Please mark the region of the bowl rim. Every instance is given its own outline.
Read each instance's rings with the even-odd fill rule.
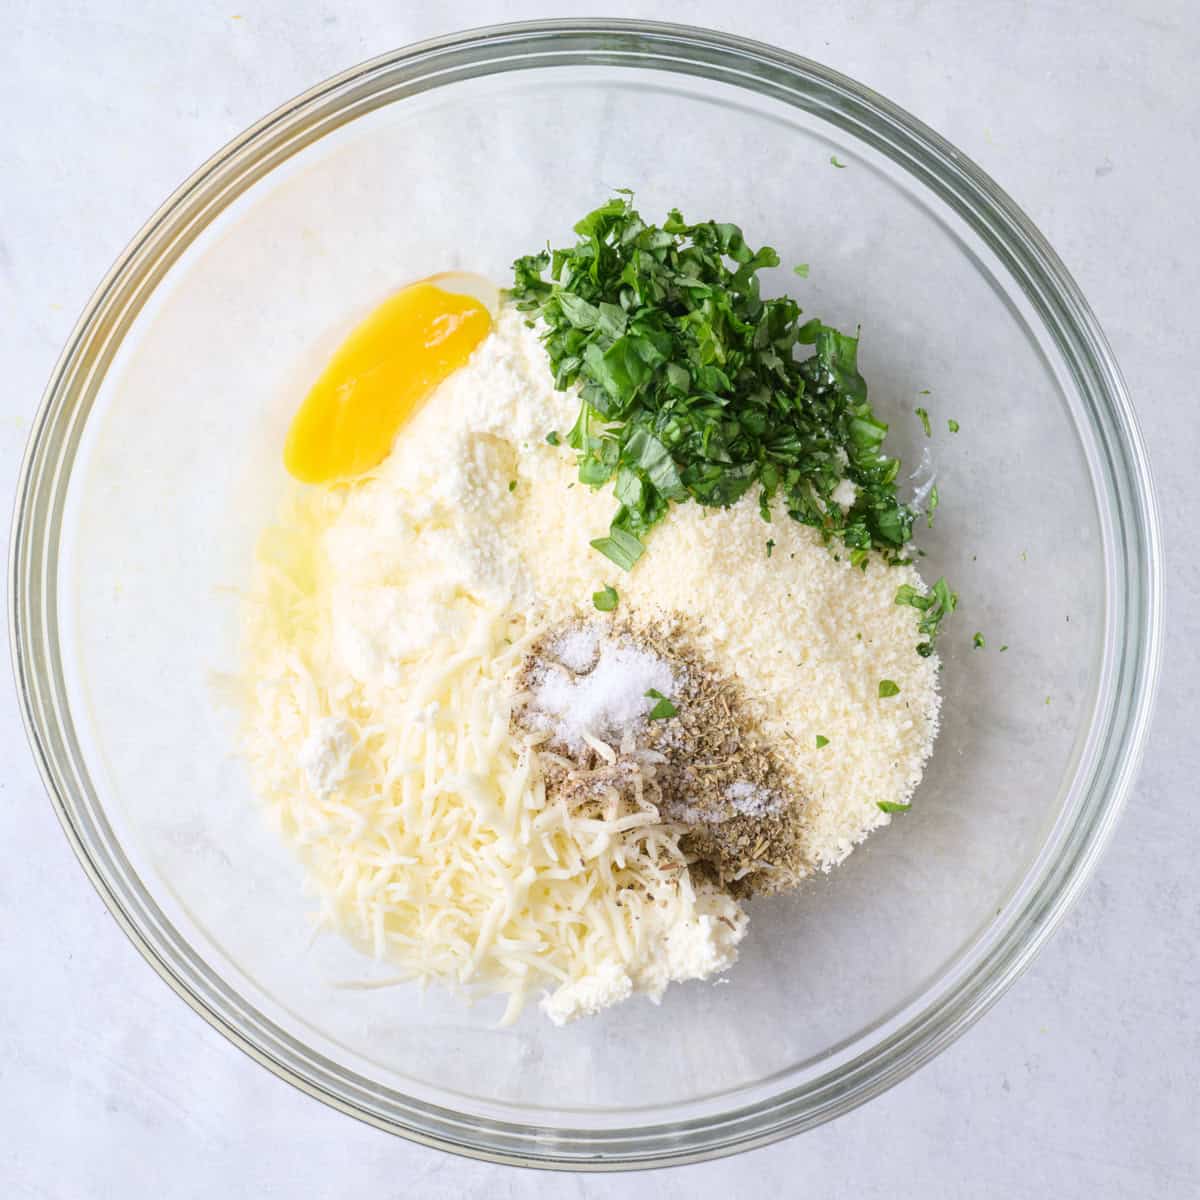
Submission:
[[[215,153],[160,206],[100,282],[61,353],[33,422],[18,480],[10,543],[8,632],[19,705],[38,770],[71,846],[107,907],[147,961],[207,1022],[278,1076],[345,1113],[420,1143],[501,1163],[577,1170],[651,1168],[717,1157],[769,1143],[840,1115],[903,1079],[951,1043],[994,1003],[1032,959],[1075,900],[1110,836],[1140,760],[1153,706],[1162,644],[1161,534],[1147,454],[1118,365],[1093,313],[1059,258],[1019,207],[977,166],[919,120],[856,81],[806,58],[739,36],[682,25],[635,20],[567,19],[492,25],[419,42],[353,66],[288,101]],[[559,1129],[470,1116],[404,1097],[324,1060],[253,1009],[200,960],[157,908],[125,858],[94,794],[71,724],[57,642],[57,544],[67,478],[96,391],[122,338],[163,276],[211,219],[268,172],[336,127],[407,95],[484,74],[560,65],[616,65],[676,72],[740,86],[814,112],[887,154],[969,223],[1018,282],[1070,364],[1097,448],[1089,458],[1105,530],[1106,602],[1104,658],[1090,733],[1060,820],[978,955],[967,954],[891,1023],[870,1048],[806,1083],[728,1112],[634,1129]]]

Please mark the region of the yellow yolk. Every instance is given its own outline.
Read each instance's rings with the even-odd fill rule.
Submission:
[[[474,349],[491,330],[492,320],[487,306],[474,296],[446,290],[427,280],[402,289],[382,304],[354,330],[340,346],[304,400],[290,427],[283,456],[287,471],[304,483],[319,483],[359,475],[378,465],[389,453],[398,430],[436,386],[465,363]]]

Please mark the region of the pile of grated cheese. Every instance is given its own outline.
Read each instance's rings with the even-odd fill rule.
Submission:
[[[723,512],[678,505],[655,532],[641,561],[625,575],[587,546],[607,529],[612,497],[576,484],[572,452],[545,440],[573,423],[578,402],[555,389],[536,333],[509,309],[463,369],[449,378],[401,431],[392,454],[371,476],[346,487],[305,489],[264,537],[247,609],[245,746],[258,790],[306,868],[323,922],[387,964],[393,975],[506,998],[506,1022],[539,993],[545,1013],[559,1024],[642,992],[657,1000],[670,981],[703,978],[731,966],[747,924],[740,905],[722,892],[693,888],[679,846],[680,826],[663,825],[653,809],[581,817],[547,801],[536,754],[510,728],[513,681],[527,647],[551,622],[591,611],[591,594],[607,583],[618,587],[622,612],[686,614],[715,666],[739,680],[804,785],[807,857],[828,870],[886,817],[876,802],[908,800],[937,732],[936,660],[917,656],[913,611],[892,603],[899,583],[921,584],[915,570],[837,563],[815,534],[780,514],[767,526],[751,497]],[[885,677],[899,684],[900,695],[880,701],[877,683]]]
[[[937,690],[938,658],[918,656],[914,612],[893,602],[900,584],[926,589],[913,566],[891,567],[872,557],[865,571],[833,556],[816,531],[793,520],[776,506],[770,523],[762,521],[757,496],[748,495],[728,509],[708,509],[694,503],[677,505],[648,539],[646,552],[630,572],[622,573],[578,549],[604,530],[612,510],[612,496],[580,486],[567,490],[576,473],[570,455],[561,455],[555,472],[538,476],[529,499],[539,520],[521,525],[523,557],[539,595],[555,598],[561,610],[605,581],[619,587],[622,605],[641,613],[682,613],[698,631],[697,644],[718,670],[739,679],[761,725],[799,778],[807,798],[804,816],[806,857],[826,871],[842,861],[872,830],[891,821],[878,802],[908,803],[920,780],[937,732],[940,698]],[[895,697],[879,698],[879,682],[891,679],[901,689]],[[817,748],[817,735],[829,741]]]

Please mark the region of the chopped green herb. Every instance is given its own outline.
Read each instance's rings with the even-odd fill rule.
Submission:
[[[1051,703],[1051,697],[1046,695],[1045,700],[1045,705],[1049,706]]]
[[[589,543],[592,547],[607,557],[623,570],[629,571],[644,552],[644,546],[636,536],[614,525],[610,529],[610,534],[607,538],[594,539]]]
[[[1000,645],[999,652],[1004,652],[1008,650],[1008,644]]]
[[[805,263],[793,266],[793,272],[798,276],[802,278],[808,278],[810,270],[809,264]]]
[[[889,698],[898,695],[900,691],[899,686],[893,681],[889,679],[882,679],[878,685],[878,694],[880,699]]]
[[[508,486],[508,490],[510,493],[515,491],[518,485],[516,480],[510,480]]]
[[[611,586],[605,586],[602,590],[594,593],[592,598],[595,608],[602,612],[610,612],[616,609],[619,598],[617,591]]]
[[[829,744],[829,738],[819,734],[815,738],[816,748],[819,749],[823,748]]]
[[[940,501],[938,486],[934,485],[930,490],[927,513],[927,526],[932,529],[934,522],[934,515],[939,505]]]
[[[930,389],[926,388],[920,390],[918,394],[923,395],[928,395],[932,394]]]
[[[546,442],[552,446],[558,446],[561,441],[559,433],[553,430],[546,434]]]
[[[951,433],[956,433],[960,431],[960,426],[957,420],[953,419],[948,419],[948,428]]]
[[[914,411],[921,421],[924,431],[926,437],[931,437],[932,432],[930,419],[928,411],[924,407],[918,406]]]
[[[1020,554],[1021,561],[1027,561],[1028,557],[1026,550],[1022,550]]]
[[[835,168],[845,168],[847,164],[841,163],[835,155],[831,155],[830,162]]]
[[[672,701],[656,689],[652,688],[645,693],[646,697],[657,701],[648,713],[648,719],[655,720],[670,718],[678,714],[678,709]]]
[[[921,612],[922,616],[918,624],[918,632],[928,639],[917,645],[917,652],[925,658],[932,654],[941,622],[944,618],[955,610],[958,602],[958,595],[950,589],[944,578],[939,578],[926,596],[910,585],[902,585],[897,591],[894,601],[897,605],[908,605]]]
[[[879,801],[876,806],[882,811],[886,813],[900,813],[909,811],[911,808],[911,803],[901,803],[889,801]]]
[[[975,632],[973,636],[973,643],[975,648],[985,648],[985,639],[981,632]]]
[[[766,556],[770,559],[776,544],[773,539],[767,539],[766,544]]]
[[[858,340],[814,319],[804,321],[794,299],[761,297],[757,272],[780,262],[773,248],[751,249],[738,226],[710,221],[690,225],[674,210],[660,227],[648,224],[635,212],[628,194],[618,195],[577,223],[577,244],[517,259],[511,295],[519,309],[546,322],[544,339],[557,387],[580,386],[580,415],[565,440],[577,453],[580,481],[596,488],[612,483],[616,505],[609,536],[591,544],[627,570],[643,552],[643,539],[675,503],[692,500],[709,507],[727,507],[755,488],[764,516],[778,499],[792,518],[817,529],[827,543],[843,543],[862,569],[874,550],[890,563],[902,562],[917,513],[896,495],[900,463],[882,449],[888,427],[873,413],[857,363]],[[855,484],[856,500],[847,510],[831,500],[843,478]]]

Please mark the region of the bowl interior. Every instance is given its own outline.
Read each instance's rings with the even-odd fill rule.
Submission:
[[[938,197],[882,154],[815,114],[720,82],[646,69],[565,65],[472,78],[384,105],[330,131],[254,184],[199,234],[133,321],[102,383],[75,458],[61,532],[57,596],[67,697],[98,802],[144,888],[189,947],[245,1001],[334,1071],[473,1118],[588,1130],[679,1121],[724,1111],[817,1077],[882,1040],[1003,916],[1058,818],[1095,704],[1104,638],[1104,536],[1082,412],[1059,353],[985,243]],[[353,320],[402,282],[457,267],[503,279],[514,256],[570,236],[571,222],[618,187],[633,187],[641,210],[738,221],[752,243],[774,244],[785,263],[773,284],[831,323],[861,327],[863,371],[908,471],[929,451],[943,501],[934,530],[922,532],[927,578],[946,573],[962,600],[944,639],[944,727],[913,811],[879,832],[838,870],[787,898],[755,902],[741,962],[723,984],[672,988],[660,1009],[641,1000],[559,1031],[532,1011],[513,1029],[497,1029],[498,1005],[465,1009],[441,992],[340,986],[386,975],[330,937],[312,939],[300,871],[263,821],[234,746],[234,715],[222,704],[221,676],[235,670],[240,589],[248,579],[254,543],[286,488],[280,457],[284,429],[308,379]],[[920,404],[933,416],[929,440],[913,412]],[[806,280],[787,268],[810,263]]]

